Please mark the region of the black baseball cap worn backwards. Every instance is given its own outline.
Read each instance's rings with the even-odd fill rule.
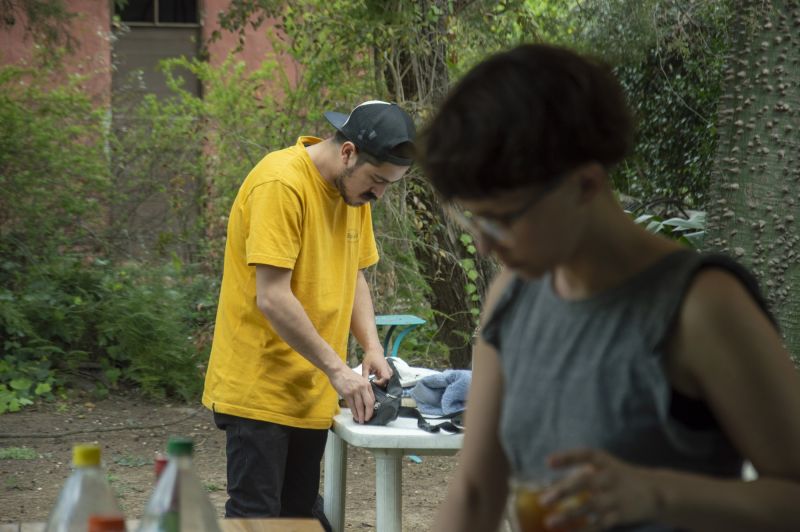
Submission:
[[[332,125],[358,148],[382,161],[402,166],[411,166],[413,159],[394,155],[390,151],[402,143],[413,143],[415,138],[415,127],[411,117],[396,104],[377,100],[372,100],[363,103],[354,108],[349,115],[336,112],[325,112],[324,116]]]

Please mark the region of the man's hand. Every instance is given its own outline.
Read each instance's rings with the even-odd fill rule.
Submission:
[[[375,383],[381,386],[385,385],[392,375],[392,371],[386,359],[382,348],[376,348],[365,352],[362,363],[362,376],[368,379],[370,375],[375,375]]]
[[[369,380],[363,376],[360,376],[347,366],[342,363],[342,367],[328,377],[333,387],[345,401],[352,413],[355,420],[359,423],[364,423],[372,417],[374,409],[375,400]]]

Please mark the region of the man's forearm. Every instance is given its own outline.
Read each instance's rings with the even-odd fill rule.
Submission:
[[[360,423],[367,421],[372,415],[374,404],[374,398],[369,381],[351,370],[344,362],[340,356],[320,335],[309,318],[304,308],[291,289],[291,270],[262,265],[257,265],[256,270],[256,298],[258,307],[269,321],[277,334],[292,348],[325,373],[331,384],[352,411],[355,419]]]
[[[351,331],[353,335],[365,351],[382,349],[375,323],[375,316],[373,304],[368,284],[363,272],[359,271],[357,281],[353,309],[351,319]]]
[[[301,304],[292,293],[272,296],[268,301],[260,302],[259,307],[279,336],[292,348],[329,376],[336,372],[347,368],[339,355],[318,333]]]

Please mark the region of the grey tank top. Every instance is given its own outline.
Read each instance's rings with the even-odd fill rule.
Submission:
[[[483,337],[499,351],[504,380],[500,436],[512,473],[541,478],[546,469],[545,458],[554,451],[582,447],[602,448],[619,458],[635,464],[676,469],[723,477],[739,477],[743,460],[702,402],[683,399],[683,411],[706,411],[709,422],[698,426],[675,417],[675,395],[663,369],[664,343],[672,328],[693,275],[703,267],[724,268],[738,277],[769,316],[752,275],[727,256],[683,250],[668,255],[617,287],[583,300],[566,301],[553,292],[551,275],[532,282],[514,278],[484,326]],[[614,530],[665,531],[674,529],[656,524],[643,524]]]

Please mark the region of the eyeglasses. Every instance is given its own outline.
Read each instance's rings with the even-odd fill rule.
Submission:
[[[448,211],[455,221],[474,236],[482,235],[496,242],[504,244],[511,244],[514,240],[512,228],[514,224],[521,218],[535,205],[553,191],[560,186],[567,174],[565,173],[550,180],[523,204],[517,209],[503,214],[497,217],[488,217],[475,215],[468,211],[462,211],[454,204],[448,205]]]

